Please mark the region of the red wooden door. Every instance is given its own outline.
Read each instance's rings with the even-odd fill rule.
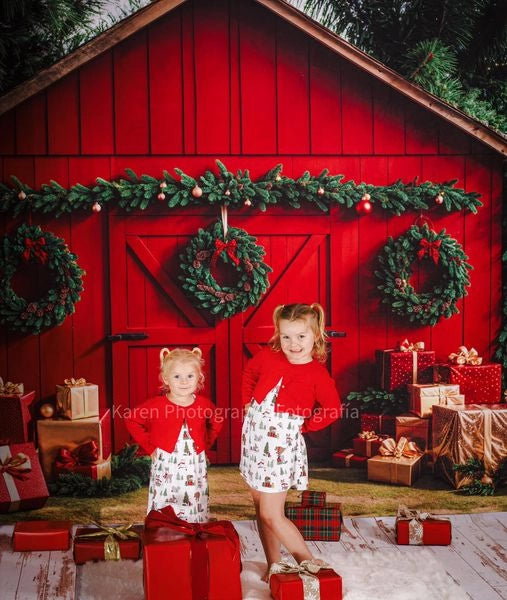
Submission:
[[[135,407],[149,397],[158,393],[159,352],[162,347],[200,347],[203,353],[206,381],[204,393],[226,412],[229,402],[228,353],[228,321],[217,321],[196,310],[182,292],[178,281],[180,252],[199,228],[207,225],[210,219],[202,217],[111,215],[109,221],[111,308],[111,331],[113,335],[126,334],[124,341],[112,341],[112,367],[115,449],[119,451],[130,439],[124,425],[124,412]],[[230,462],[230,421],[226,420],[216,445],[209,455],[214,462]],[[129,336],[141,333],[147,335],[145,339],[131,340]]]

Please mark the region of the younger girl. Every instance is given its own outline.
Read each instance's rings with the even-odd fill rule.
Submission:
[[[133,414],[126,419],[126,427],[136,442],[152,456],[152,464],[149,488],[148,511],[172,505],[178,517],[189,522],[204,522],[208,520],[208,494],[207,471],[205,450],[211,447],[223,425],[217,415],[216,408],[211,401],[194,393],[203,387],[202,354],[200,348],[170,350],[163,348],[160,353],[160,378],[164,386],[165,394],[148,400],[134,409]]]
[[[308,467],[305,441],[301,433],[324,428],[340,416],[340,400],[334,383],[323,364],[326,357],[325,316],[321,306],[315,303],[283,305],[276,308],[273,315],[275,330],[268,348],[261,350],[249,362],[243,375],[243,402],[246,413],[243,425],[240,471],[249,487],[254,502],[259,532],[268,564],[263,580],[267,580],[271,564],[280,561],[280,546],[282,543],[298,562],[313,558],[299,530],[284,514],[284,506],[288,488],[303,490],[308,488]]]

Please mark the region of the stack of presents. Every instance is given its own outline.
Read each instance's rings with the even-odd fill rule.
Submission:
[[[340,467],[364,467],[369,480],[411,486],[425,469],[433,471],[436,476],[458,489],[470,483],[469,478],[453,468],[454,464],[463,464],[473,457],[484,462],[485,473],[494,474],[507,454],[507,404],[501,404],[502,367],[496,363],[484,364],[475,350],[461,346],[456,353],[449,355],[448,363],[435,363],[435,352],[425,350],[422,341],[412,345],[406,340],[395,350],[380,350],[375,352],[380,388],[390,392],[406,391],[408,398],[408,412],[396,415],[362,412],[360,420],[361,431],[353,441],[353,447],[333,453],[333,465]]]

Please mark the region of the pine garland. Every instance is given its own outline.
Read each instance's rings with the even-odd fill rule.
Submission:
[[[465,261],[468,259],[459,243],[442,229],[438,234],[425,224],[421,227],[413,225],[406,233],[395,240],[391,236],[379,257],[380,269],[374,273],[382,282],[378,287],[383,296],[382,302],[390,305],[393,313],[425,325],[435,325],[442,316],[448,318],[459,312],[455,303],[467,294],[466,287],[470,285],[468,272],[473,267]],[[441,279],[431,292],[417,293],[410,283],[412,272],[412,264],[417,260],[432,260],[441,270]]]
[[[56,482],[48,484],[50,494],[54,496],[89,497],[110,497],[138,490],[149,482],[151,463],[150,457],[145,456],[141,457],[136,456],[138,445],[128,445],[117,455],[113,455],[111,461],[112,475],[111,479],[94,480],[81,474],[76,473],[60,474]]]
[[[494,494],[497,487],[507,481],[507,458],[503,459],[495,473],[490,476],[486,474],[484,464],[482,461],[474,457],[469,459],[463,464],[453,464],[453,470],[463,474],[471,479],[471,483],[459,489],[458,491],[467,495],[478,495],[485,496]]]
[[[455,188],[456,179],[441,183],[403,184],[400,179],[387,187],[349,181],[342,183],[343,175],[330,175],[326,168],[317,176],[312,176],[307,170],[297,180],[281,175],[282,165],[277,165],[257,181],[252,181],[248,170],[232,173],[217,159],[218,175],[208,170],[205,174],[196,179],[175,168],[179,181],[164,170],[162,180],[146,174],[139,177],[132,169],[126,169],[129,179],[122,178],[110,181],[97,177],[95,186],[89,187],[77,183],[68,190],[53,180],[37,191],[13,176],[14,188],[0,183],[0,212],[12,213],[15,217],[26,211],[38,212],[58,216],[78,210],[98,210],[113,202],[126,211],[145,210],[150,206],[163,204],[170,208],[197,205],[240,207],[246,206],[263,211],[270,205],[281,205],[298,210],[304,202],[325,211],[332,205],[341,205],[349,209],[353,208],[366,196],[372,204],[392,214],[400,215],[408,210],[426,210],[433,206],[437,197],[441,198],[444,207],[448,212],[468,209],[474,214],[482,204],[478,199],[480,194]]]
[[[503,368],[503,388],[507,386],[506,376],[507,368],[507,251],[504,251],[502,256],[503,268],[503,292],[502,323],[502,328],[498,337],[498,346],[494,356],[501,362]],[[505,230],[505,222],[504,224],[504,232]],[[504,248],[505,246],[505,240],[504,242]]]
[[[350,392],[347,397],[347,403],[357,408],[362,412],[367,412],[383,414],[401,414],[407,410],[408,402],[408,397],[405,389],[399,390],[392,392],[371,387],[365,389],[367,390],[356,392]]]

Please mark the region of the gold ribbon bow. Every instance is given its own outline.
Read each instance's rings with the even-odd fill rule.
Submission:
[[[397,515],[397,520],[409,520],[409,545],[423,545],[423,522],[429,519],[434,520],[449,521],[449,519],[435,516],[430,513],[410,509],[404,505],[399,505]]]
[[[85,378],[79,378],[77,379],[73,378],[69,378],[64,380],[64,384],[69,387],[76,386],[83,386],[87,383]]]
[[[31,462],[29,457],[23,453],[19,453],[14,456],[10,456],[3,461],[0,458],[0,474],[7,473],[13,477],[23,480],[26,479],[27,473],[31,472]]]
[[[473,347],[469,350],[464,346],[460,346],[457,353],[452,353],[448,356],[448,360],[453,364],[478,366],[482,364],[482,357],[479,356],[477,350]]]
[[[379,451],[382,456],[398,458],[404,457],[411,458],[424,453],[417,447],[415,442],[410,441],[404,437],[400,437],[397,443],[393,438],[388,438],[382,441]]]
[[[131,530],[132,524],[124,525],[115,527],[111,526],[104,526],[96,522],[92,521],[91,524],[99,528],[99,531],[80,534],[74,539],[83,539],[97,537],[105,537],[104,542],[104,560],[120,560],[121,558],[120,548],[118,540],[126,540],[130,538],[139,538],[139,534]]]
[[[407,338],[402,341],[402,342],[398,344],[398,351],[405,352],[415,352],[424,351],[425,347],[425,343],[423,341],[419,341],[411,344]]]
[[[299,565],[290,564],[284,562],[280,562],[272,564],[269,571],[269,579],[272,575],[279,574],[298,574],[303,582],[303,599],[320,600],[320,584],[317,575],[321,569],[333,569],[330,565],[326,563],[321,564],[317,563],[310,559],[302,561]]]
[[[0,379],[0,394],[6,395],[23,394],[24,390],[24,386],[23,383],[14,383],[9,381],[5,383]]]
[[[361,431],[358,435],[358,437],[362,439],[367,441],[370,440],[376,440],[380,439],[380,436],[378,435],[373,431]]]

